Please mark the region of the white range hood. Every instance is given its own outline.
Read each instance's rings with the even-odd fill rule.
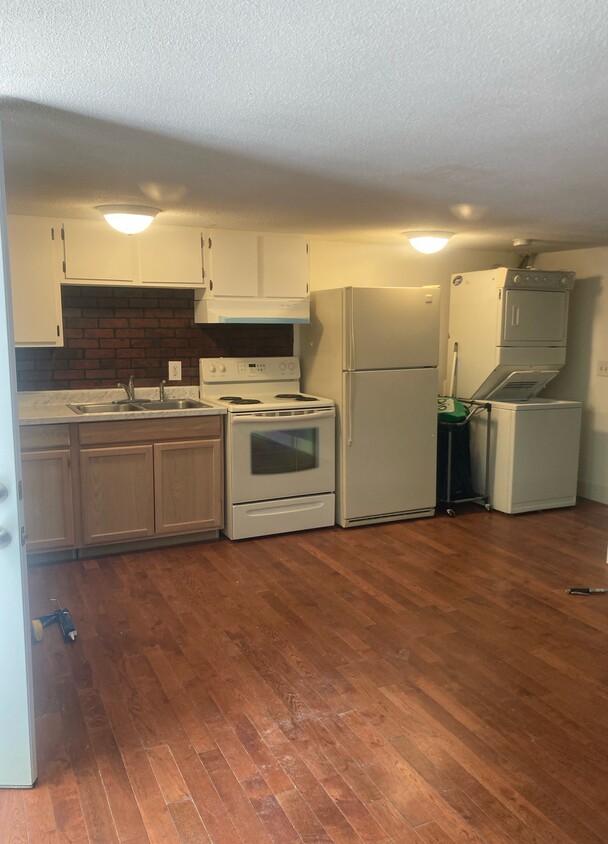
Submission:
[[[264,323],[289,324],[310,323],[310,318],[309,298],[288,298],[257,297],[253,298],[241,297],[195,298],[194,320],[198,323]]]

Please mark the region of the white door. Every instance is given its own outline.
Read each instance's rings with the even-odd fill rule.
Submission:
[[[439,288],[397,287],[393,288],[346,288],[345,366],[345,370],[374,370],[437,366],[439,351]]]
[[[506,290],[504,296],[501,345],[514,346],[544,346],[565,345],[566,341],[568,304],[568,292],[562,291]]]
[[[18,420],[16,404],[16,381],[12,329],[5,191],[0,139],[0,350],[0,399],[2,403],[0,422],[0,674],[3,691],[0,695],[0,787],[31,787],[36,777],[33,713],[30,627],[25,550],[21,540],[23,521],[23,509],[18,493],[21,477]]]
[[[278,499],[320,493],[332,492],[335,488],[335,408],[276,412],[228,413],[229,426],[227,452],[229,459],[227,478],[230,503]]]
[[[437,370],[430,369],[345,373],[343,416],[340,451],[341,455],[340,513],[341,519],[354,519],[434,508],[436,501],[436,486]]]

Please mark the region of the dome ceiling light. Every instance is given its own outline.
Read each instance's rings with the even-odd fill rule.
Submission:
[[[431,231],[409,231],[403,233],[408,239],[413,248],[422,253],[427,254],[435,253],[443,249],[453,235],[453,232]]]
[[[104,205],[95,207],[105,218],[109,225],[118,231],[125,234],[136,234],[142,232],[149,226],[160,211],[160,209],[145,206],[131,205]]]

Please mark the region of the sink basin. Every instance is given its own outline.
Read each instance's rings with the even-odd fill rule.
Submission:
[[[74,404],[68,404],[67,407],[77,413],[81,414],[94,413],[98,414],[103,413],[122,413],[136,411],[142,409],[137,403],[122,402],[120,403],[96,403]]]
[[[155,401],[144,399],[141,403],[124,401],[109,403],[98,403],[68,404],[67,407],[79,414],[111,414],[141,411],[183,410],[209,407],[210,406],[193,399],[177,399],[161,401]]]
[[[169,399],[161,401],[148,401],[143,409],[148,410],[162,410],[185,409],[192,409],[208,407],[208,405],[193,399]]]

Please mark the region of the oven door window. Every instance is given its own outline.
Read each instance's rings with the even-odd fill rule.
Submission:
[[[317,427],[309,427],[300,429],[265,430],[250,432],[251,474],[256,476],[263,475],[292,474],[318,468],[319,464],[319,433]]]

